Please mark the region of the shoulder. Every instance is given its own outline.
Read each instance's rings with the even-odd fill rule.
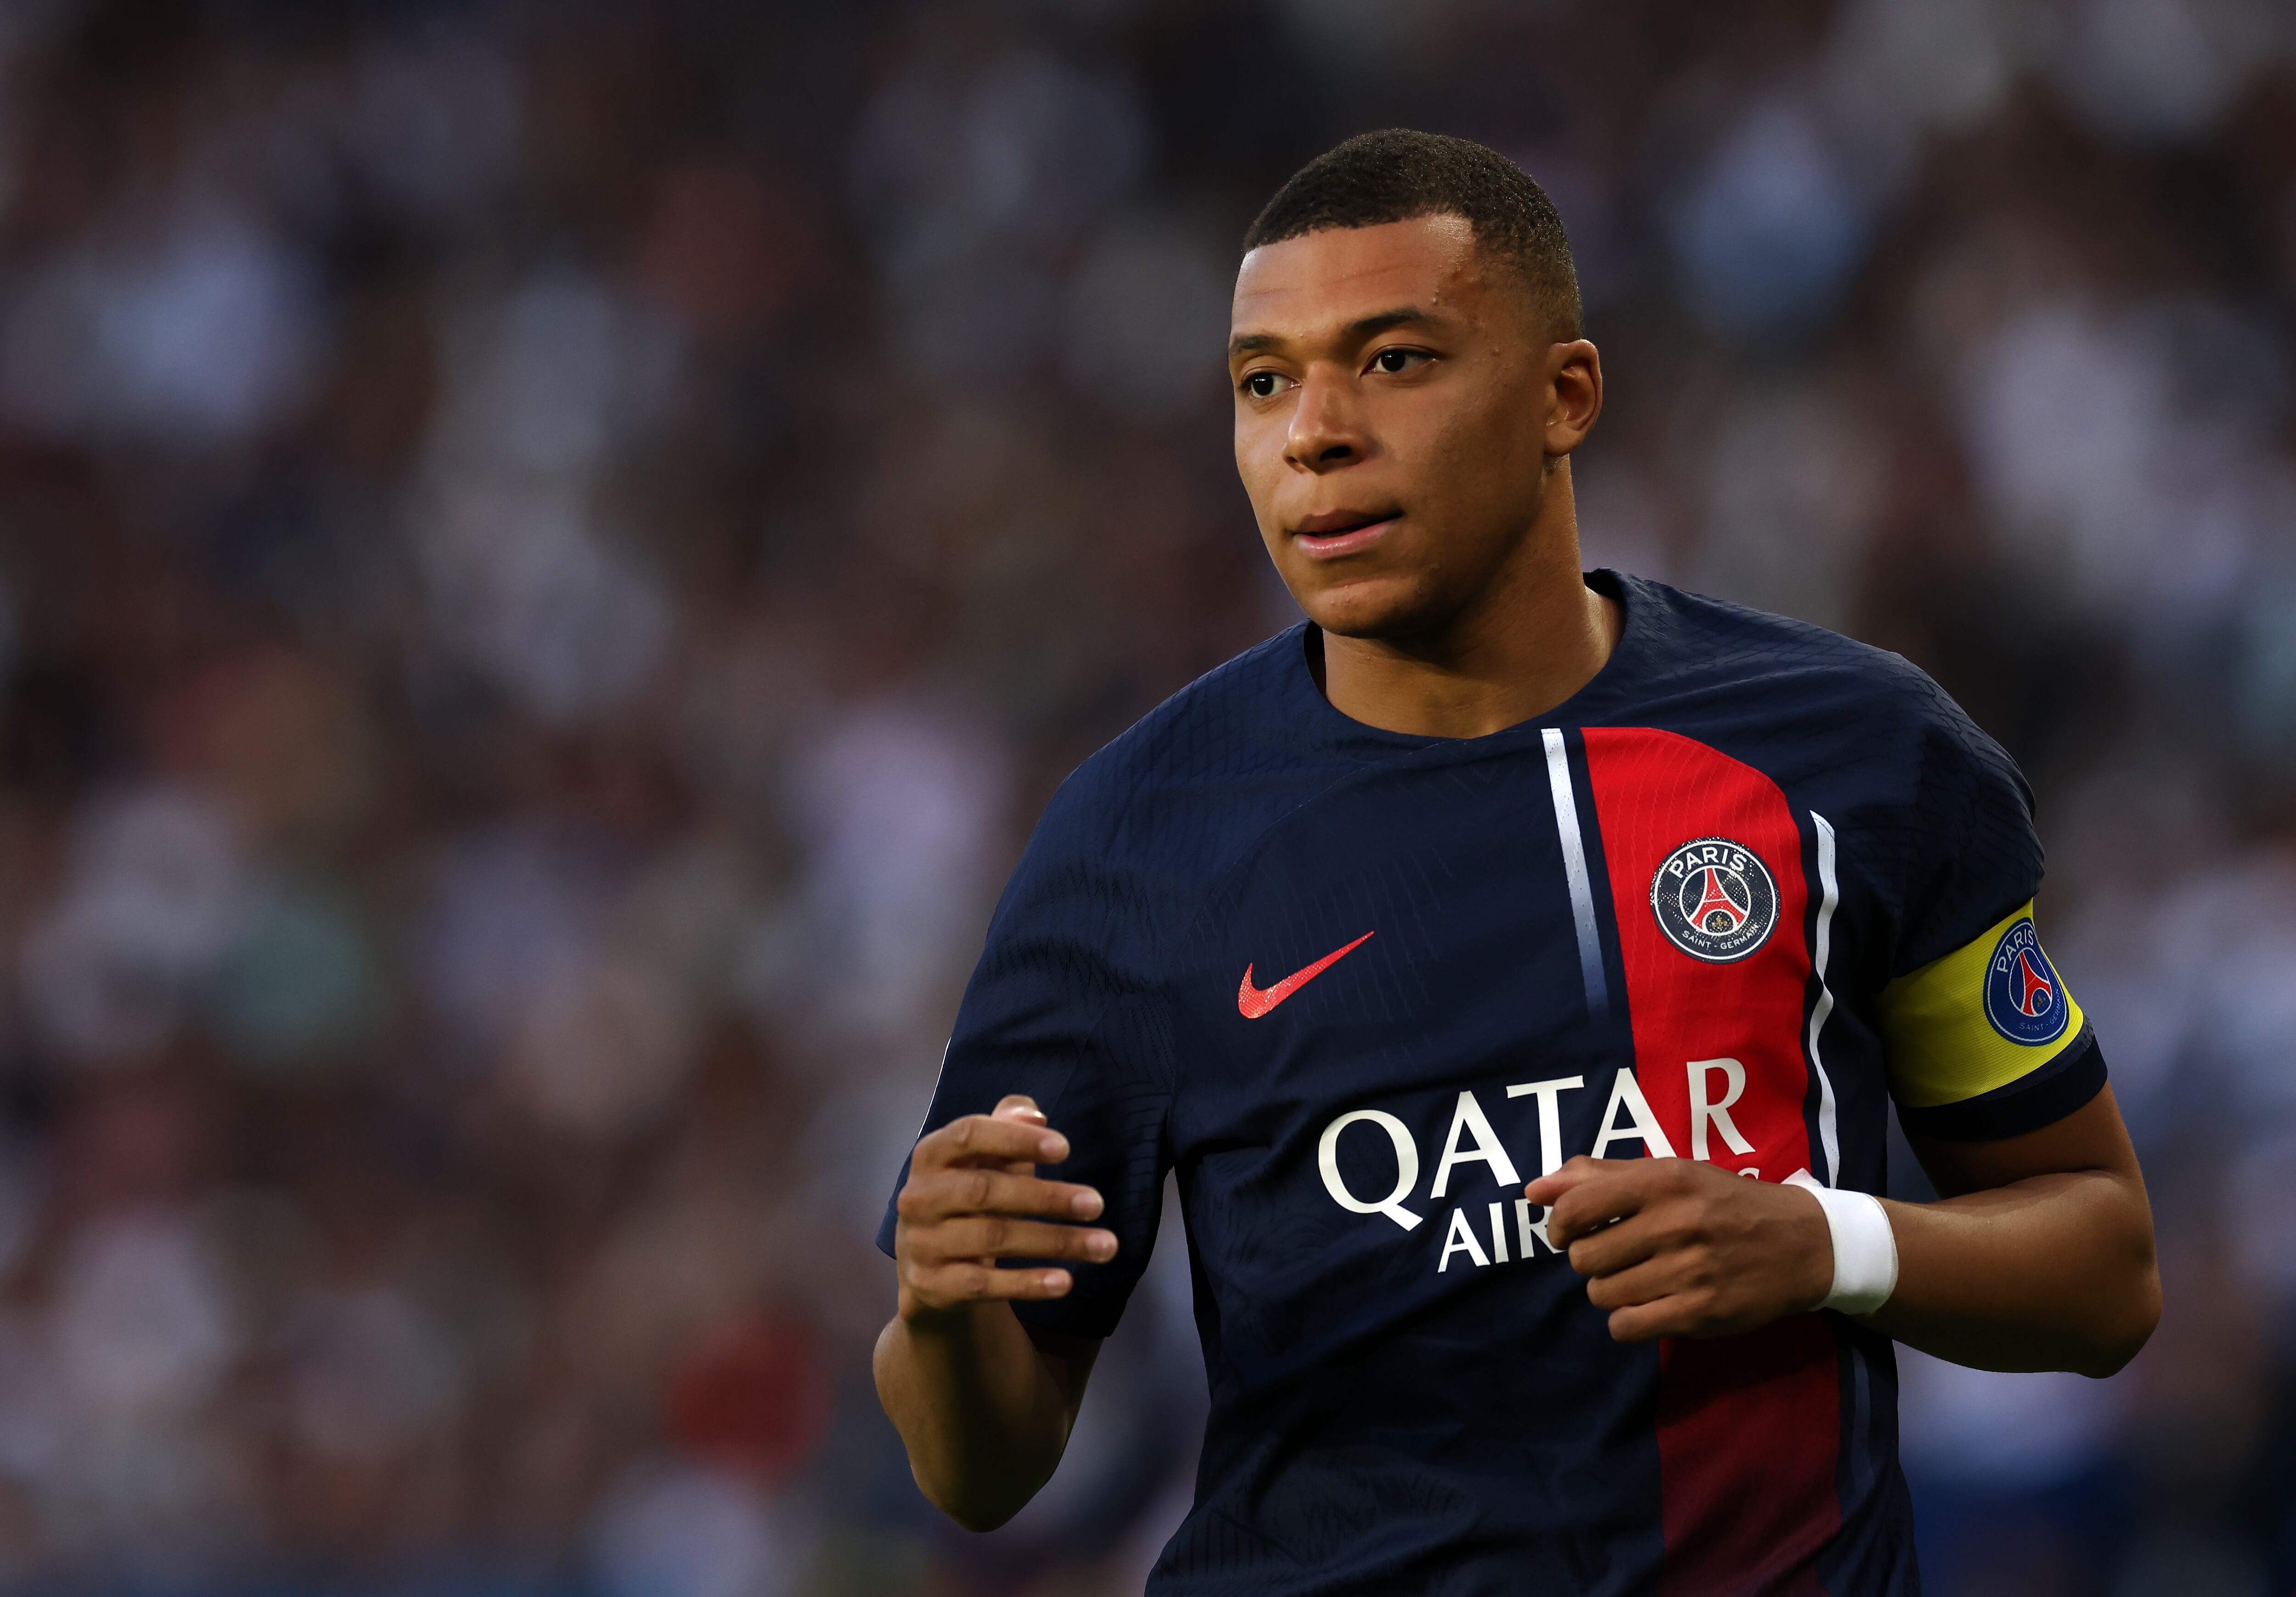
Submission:
[[[1246,850],[1254,837],[1318,780],[1322,763],[1300,737],[1292,701],[1298,691],[1300,631],[1295,627],[1241,654],[1179,690],[1072,771],[1049,802],[1000,903],[995,925],[1010,932],[1054,914],[1067,923],[1092,923],[1095,938],[1145,951],[1162,945],[1185,919],[1218,876]]]
[[[1620,578],[1649,637],[1647,695],[1662,713],[1711,728],[1716,741],[1744,746],[1767,769],[1864,776],[1863,796],[1917,803],[1948,775],[2023,789],[2023,780],[2008,755],[1927,672],[1901,655],[1810,623],[1637,578]]]
[[[1222,664],[1177,691],[1078,767],[1056,792],[1038,831],[1041,838],[1104,852],[1150,848],[1176,825],[1193,829],[1245,818],[1254,790],[1295,781],[1308,761],[1293,737],[1286,701],[1296,686],[1289,675],[1300,670],[1300,628],[1292,627]]]
[[[1801,714],[1857,712],[1886,716],[1892,725],[1908,729],[1947,723],[1969,724],[1966,717],[1933,679],[1903,656],[1808,622],[1641,578],[1620,577],[1651,637],[1659,692],[1751,692],[1792,706]]]
[[[1811,624],[1631,577],[1620,581],[1647,630],[1648,687],[1660,723],[1703,740],[1767,773],[1802,808],[1822,816],[1841,840],[1843,876],[1865,880],[1892,930],[1887,941],[1892,974],[1956,947],[2034,893],[2043,867],[2030,787],[2010,755],[1927,673],[1902,656]]]

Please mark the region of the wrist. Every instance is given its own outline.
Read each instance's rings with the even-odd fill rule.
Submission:
[[[1822,1186],[1805,1173],[1798,1173],[1785,1183],[1801,1187],[1817,1201],[1824,1217],[1830,1242],[1831,1272],[1829,1286],[1816,1305],[1852,1315],[1870,1314],[1879,1310],[1895,1292],[1900,1265],[1893,1227],[1881,1200],[1867,1193]]]

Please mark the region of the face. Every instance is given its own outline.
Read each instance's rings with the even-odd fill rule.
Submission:
[[[1472,605],[1533,536],[1551,488],[1550,465],[1577,446],[1600,410],[1600,371],[1591,343],[1553,343],[1529,297],[1504,267],[1481,259],[1465,219],[1448,214],[1364,228],[1324,230],[1252,251],[1242,262],[1234,292],[1229,358],[1237,465],[1269,553],[1295,598],[1317,624],[1340,636],[1399,639],[1439,630]]]

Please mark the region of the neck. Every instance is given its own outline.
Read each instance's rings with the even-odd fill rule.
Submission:
[[[1599,671],[1615,646],[1623,617],[1618,602],[1587,588],[1580,569],[1575,512],[1566,465],[1546,492],[1538,518],[1511,557],[1468,605],[1429,632],[1393,638],[1324,637],[1323,687],[1330,704],[1352,719],[1380,729],[1421,736],[1464,738],[1484,736],[1533,719],[1571,697]]]

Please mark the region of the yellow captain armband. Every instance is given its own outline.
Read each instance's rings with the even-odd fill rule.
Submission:
[[[1879,1014],[1892,1097],[1907,1132],[1957,1140],[1991,1140],[2037,1130],[2083,1107],[2104,1084],[2104,1066],[2085,1015],[2040,946],[2030,901],[1964,946],[1893,981],[1881,993]]]

